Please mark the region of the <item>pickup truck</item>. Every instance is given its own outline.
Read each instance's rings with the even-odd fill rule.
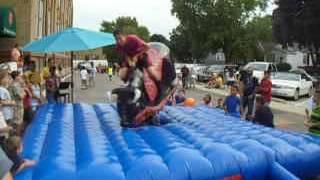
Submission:
[[[259,81],[260,82],[263,78],[265,70],[266,71],[270,71],[273,75],[278,72],[276,65],[272,63],[268,62],[250,62],[242,69],[246,70],[249,69],[253,70],[253,76],[257,78]]]

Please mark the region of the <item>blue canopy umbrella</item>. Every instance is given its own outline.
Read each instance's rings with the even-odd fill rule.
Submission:
[[[71,67],[72,71],[72,92],[71,94],[73,102],[73,51],[81,51],[88,50],[115,44],[115,40],[113,35],[111,33],[107,33],[91,31],[78,28],[69,28],[62,31],[32,42],[26,45],[22,50],[26,52],[43,53],[71,52],[71,59],[72,63]]]

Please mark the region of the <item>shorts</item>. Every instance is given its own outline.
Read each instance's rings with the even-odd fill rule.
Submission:
[[[233,86],[235,83],[235,81],[227,81],[227,86]]]

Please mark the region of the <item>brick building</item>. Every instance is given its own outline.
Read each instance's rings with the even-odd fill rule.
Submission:
[[[9,52],[15,43],[18,43],[21,47],[32,41],[38,39],[42,37],[62,30],[69,27],[72,27],[73,21],[73,0],[0,0],[0,29],[11,28],[9,27],[4,27],[8,24],[15,23],[15,27],[10,35],[5,33],[9,31],[0,31],[0,60],[6,60],[9,56]],[[59,54],[54,56],[56,58],[61,60],[67,58],[67,56]],[[8,19],[12,16],[11,13],[7,16],[8,9],[13,12],[14,16],[13,21]],[[33,58],[43,58],[45,55],[33,55]],[[10,21],[10,23],[5,22]]]

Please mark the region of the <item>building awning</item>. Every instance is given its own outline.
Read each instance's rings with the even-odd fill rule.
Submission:
[[[16,18],[15,11],[10,7],[0,7],[0,37],[16,37]]]

